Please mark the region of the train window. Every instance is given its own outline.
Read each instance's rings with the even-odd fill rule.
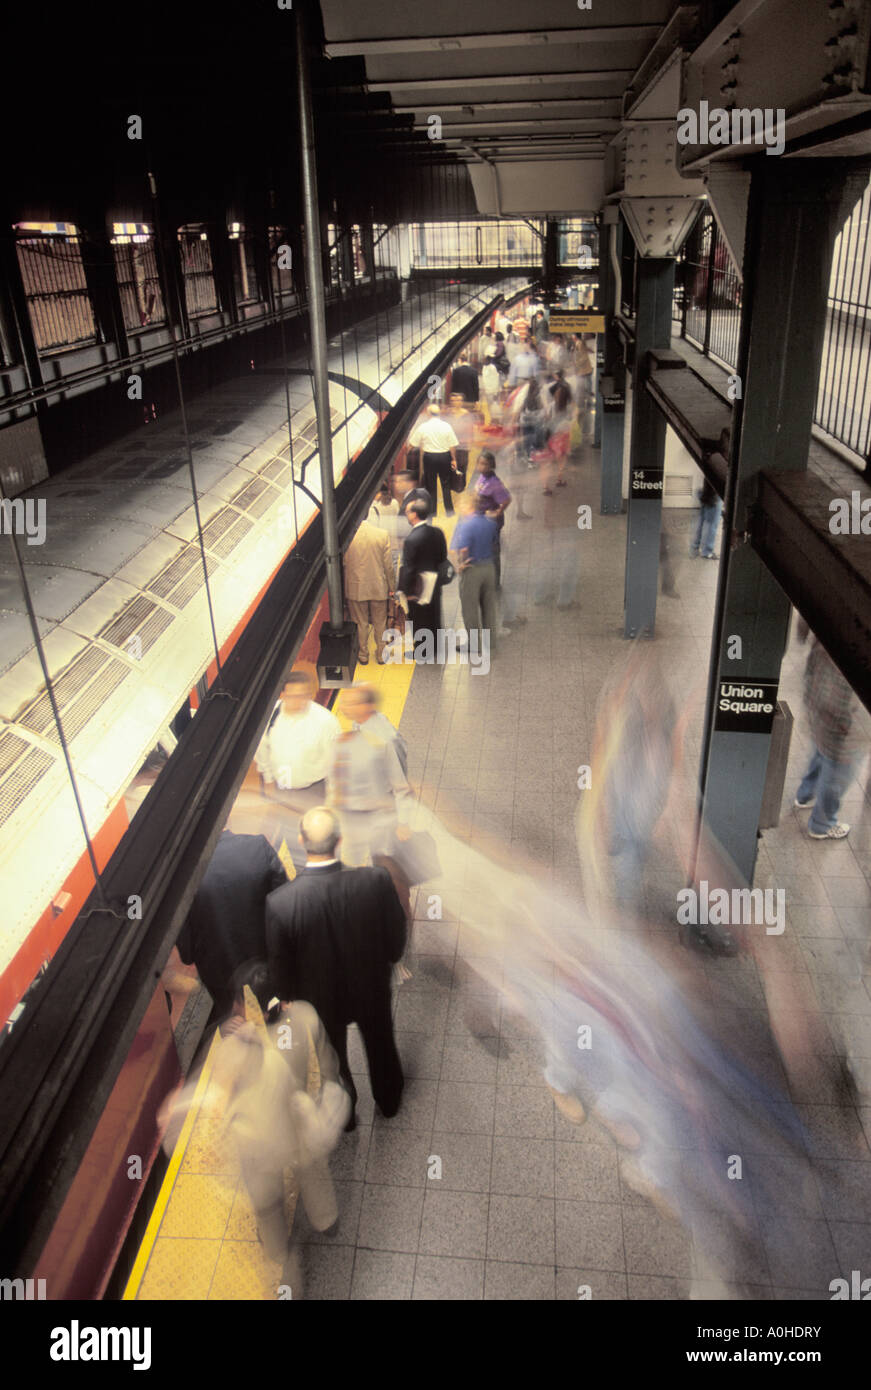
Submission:
[[[187,313],[191,319],[217,310],[217,294],[208,232],[204,224],[188,224],[178,229],[178,240],[185,291]]]
[[[111,241],[125,326],[129,330],[134,331],[140,328],[165,323],[166,315],[158,268],[154,236],[148,224],[128,223],[114,223]]]
[[[87,283],[81,238],[76,227],[71,223],[23,222],[15,225],[17,255],[37,349],[42,353],[97,341],[97,331]]]

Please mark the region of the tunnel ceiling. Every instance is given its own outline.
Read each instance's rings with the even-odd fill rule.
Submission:
[[[362,57],[369,92],[388,94],[396,112],[409,118],[419,135],[440,131],[446,149],[468,165],[482,211],[538,213],[595,209],[601,203],[605,150],[620,128],[622,98],[629,83],[677,7],[673,0],[614,0],[582,10],[571,0],[482,0],[471,8],[464,0],[445,0],[437,5],[390,0],[361,3],[356,0],[321,0],[326,55],[333,59]],[[490,191],[483,170],[495,173],[496,188]],[[575,196],[569,186],[575,179],[582,192]],[[514,205],[501,207],[500,196]]]

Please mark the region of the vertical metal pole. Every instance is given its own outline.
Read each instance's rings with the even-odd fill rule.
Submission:
[[[703,342],[703,355],[709,355],[712,317],[713,285],[714,281],[714,261],[717,233],[717,225],[712,213],[710,219],[710,235],[707,273],[705,319]]]
[[[312,352],[313,387],[317,420],[319,458],[322,492],[322,508],[330,627],[341,631],[344,620],[344,609],[340,551],[336,516],[330,417],[327,342],[324,290],[319,259],[320,233],[310,78],[308,63],[304,0],[298,0],[295,9],[297,56],[297,90],[301,153],[301,174],[304,222],[306,235],[306,265],[309,284],[309,309]]]

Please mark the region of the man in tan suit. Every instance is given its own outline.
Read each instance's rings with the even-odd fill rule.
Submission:
[[[369,626],[373,627],[378,663],[383,664],[385,651],[384,632],[387,627],[388,598],[394,593],[395,580],[388,533],[364,520],[360,525],[346,552],[344,565],[346,597],[352,619],[358,627],[359,645],[358,660],[360,664],[367,664],[369,659]]]

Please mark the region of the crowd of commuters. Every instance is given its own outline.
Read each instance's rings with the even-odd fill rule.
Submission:
[[[212,1076],[266,1253],[298,1287],[301,1279],[285,1213],[285,1173],[291,1169],[306,1217],[315,1231],[330,1230],[341,1217],[328,1156],[356,1121],[357,1092],[348,1054],[348,1027],[357,1024],[366,1054],[373,1099],[386,1119],[399,1112],[405,1082],[392,1022],[392,982],[409,977],[403,961],[411,919],[410,885],[432,877],[409,869],[415,805],[404,739],[381,711],[376,687],[361,681],[341,693],[338,708],[349,728],[316,699],[312,676],[296,669],[287,678],[254,757],[261,797],[275,806],[294,868],[264,836],[223,831],[176,945],[182,961],[194,965],[213,999],[213,1017],[221,1029]],[[593,363],[582,340],[550,336],[545,309],[511,323],[502,315],[484,330],[476,354],[461,357],[452,371],[449,410],[431,402],[410,435],[406,467],[384,482],[345,554],[346,598],[359,635],[359,662],[385,661],[386,631],[400,609],[415,635],[442,627],[441,590],[454,568],[468,641],[499,636],[504,515],[516,500],[498,473],[493,451],[475,446],[496,418],[512,441],[516,468],[539,470],[545,495],[565,484],[566,457],[583,429]],[[543,1074],[557,1108],[573,1124],[582,1124],[591,1106],[626,1155],[628,1184],[668,1213],[706,1230],[703,1194],[692,1192],[673,1170],[668,1126],[685,1108],[718,1119],[710,1095],[703,1101],[687,1056],[693,1050],[723,1091],[757,1085],[689,1020],[665,1036],[679,1085],[673,1086],[661,1065],[645,1070],[643,1020],[658,1014],[643,992],[652,966],[641,954],[619,986],[609,963],[589,953],[579,965],[575,908],[552,899],[541,917],[528,879],[508,875],[453,840],[433,818],[430,825],[457,884],[487,883],[475,901],[492,905],[464,929],[481,932],[481,961],[497,937],[506,949],[502,989],[506,1002],[542,1035],[547,1059]],[[682,723],[662,680],[638,679],[630,670],[595,741],[596,797],[588,799],[587,874],[608,863],[619,910],[642,917],[644,873],[680,762]],[[850,830],[837,813],[858,761],[855,696],[818,641],[812,639],[804,690],[814,750],[794,803],[811,811],[808,832],[815,839],[842,840]],[[706,484],[690,554],[712,558],[721,506]],[[578,1053],[577,998],[609,1044],[588,1058]],[[445,515],[460,514],[449,537],[434,521],[439,483]],[[739,949],[726,931],[715,940],[709,929],[705,944],[725,955]],[[673,991],[673,1016],[684,1017],[686,1007]]]
[[[593,360],[590,348],[581,336],[550,334],[546,308],[534,304],[524,313],[496,313],[471,350],[461,354],[451,369],[445,403],[430,401],[410,432],[403,467],[385,480],[345,557],[346,595],[350,617],[358,627],[360,663],[370,661],[370,629],[377,661],[384,661],[386,631],[405,629],[408,653],[420,655],[419,637],[435,640],[442,625],[442,590],[457,572],[466,642],[487,632],[490,652],[521,618],[514,594],[502,592],[504,514],[511,505],[518,522],[531,519],[524,500],[537,472],[544,496],[565,485],[568,454],[584,441],[592,400]],[[450,518],[461,515],[452,537],[434,524],[437,514]],[[557,584],[559,607],[570,607],[575,585]],[[490,446],[498,442],[499,462]]]

